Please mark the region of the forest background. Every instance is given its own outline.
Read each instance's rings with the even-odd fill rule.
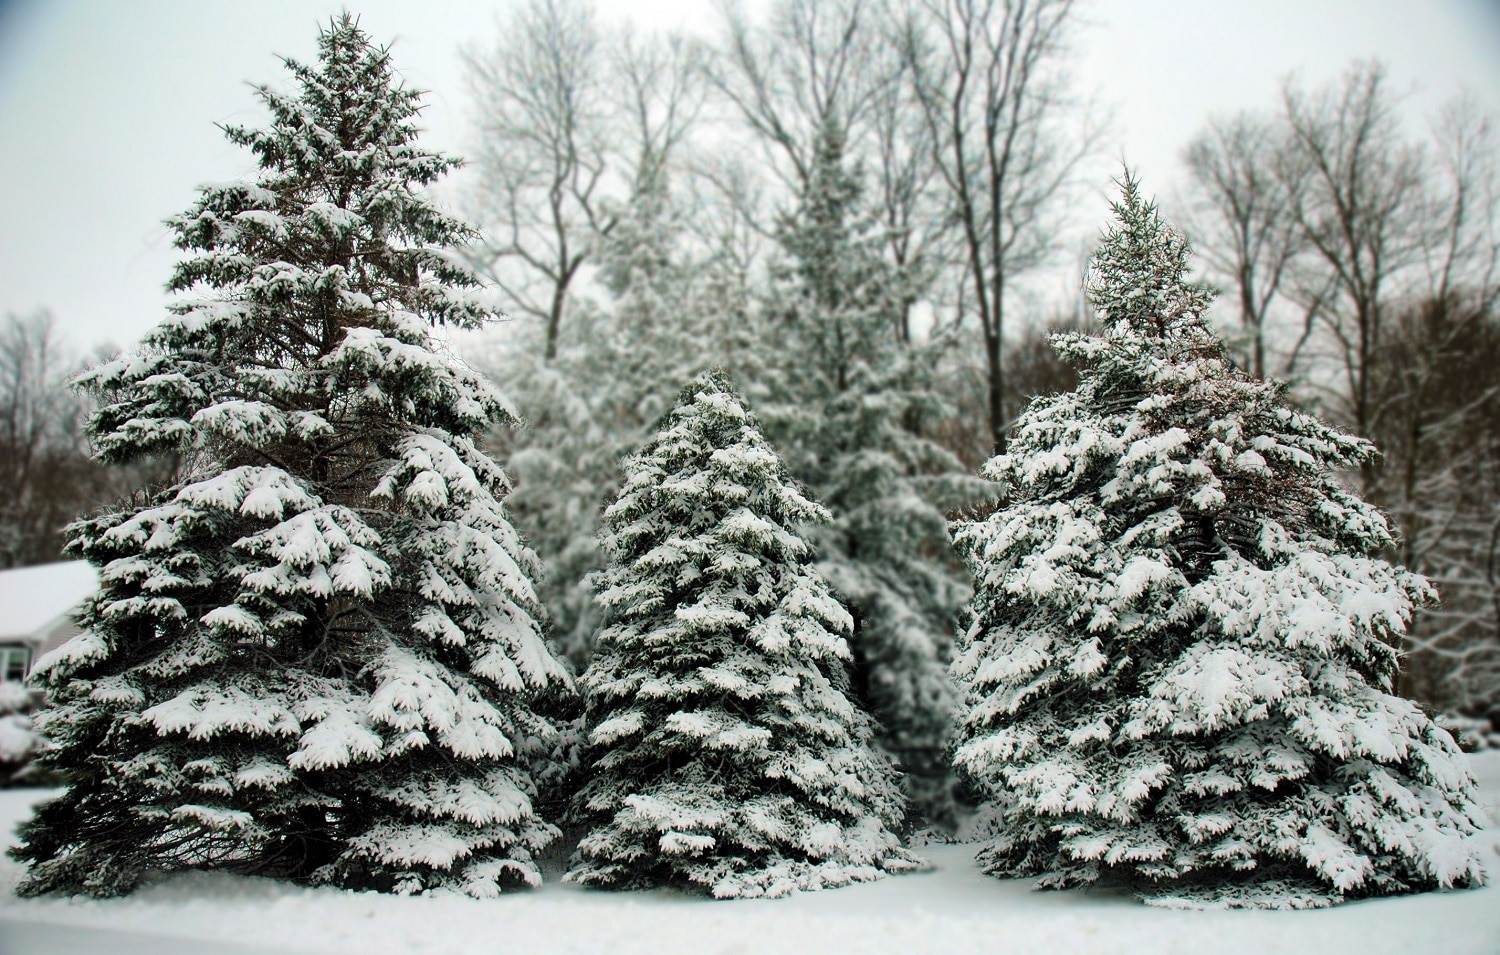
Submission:
[[[994,507],[993,494],[972,475],[1032,396],[1072,386],[1046,336],[1090,322],[1079,282],[1111,174],[1138,157],[1121,145],[1116,90],[1089,86],[1088,57],[1110,56],[1109,9],[1052,0],[789,0],[750,7],[695,5],[682,17],[691,34],[632,27],[580,0],[521,0],[493,12],[490,27],[447,53],[461,79],[434,111],[470,165],[439,198],[483,226],[486,240],[467,251],[512,321],[450,344],[509,392],[529,427],[493,439],[518,484],[509,506],[544,562],[553,638],[577,667],[588,661],[594,619],[585,578],[598,567],[597,518],[619,483],[618,459],[636,447],[683,382],[707,365],[724,365],[743,386],[796,477],[833,510],[836,523],[819,533],[820,569],[856,612],[856,689],[885,726],[885,741],[937,804],[949,697],[944,669],[964,613],[966,578],[947,547],[944,518]],[[1465,94],[1362,58],[1316,78],[1295,73],[1225,113],[1173,118],[1190,132],[1144,147],[1146,187],[1190,238],[1220,298],[1214,316],[1243,368],[1287,381],[1295,401],[1376,442],[1384,456],[1348,481],[1389,513],[1402,536],[1396,559],[1434,579],[1444,598],[1411,628],[1401,691],[1442,712],[1488,721],[1500,717],[1500,193],[1492,71]],[[66,387],[73,373],[113,349],[80,336],[155,320],[126,298],[120,322],[74,323],[65,282],[25,300],[18,245],[59,246],[52,233],[7,227],[0,344],[0,567],[59,559],[61,525],[91,508],[172,480],[175,461],[121,474],[91,463],[78,423],[90,400]],[[8,174],[0,222],[19,223],[32,204],[66,205]],[[11,56],[0,74],[6,122],[24,129],[26,77]],[[23,4],[0,12],[4,49],[16,50],[36,9]],[[1212,78],[1213,42],[1184,41],[1180,59]],[[195,122],[241,118],[248,96],[202,106]],[[1257,52],[1227,36],[1217,40],[1224,71]],[[57,212],[53,226],[88,247],[87,221]],[[243,45],[292,53],[305,28]],[[78,153],[111,136],[106,122],[73,137]],[[3,136],[6,169],[17,170],[24,136]],[[191,86],[167,61],[158,82]],[[74,283],[96,287],[78,251]],[[130,184],[100,176],[127,205]],[[156,220],[182,204],[170,198],[147,213]],[[173,163],[171,137],[160,139],[161,165]],[[1476,28],[1500,35],[1474,4]],[[1146,69],[1181,77],[1165,59]]]

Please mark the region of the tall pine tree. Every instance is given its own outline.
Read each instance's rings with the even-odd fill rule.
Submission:
[[[1394,543],[1382,514],[1347,490],[1337,477],[1375,454],[1372,446],[1286,404],[1283,387],[1238,371],[1202,318],[1211,293],[1185,281],[1189,250],[1127,176],[1116,219],[1093,260],[1087,287],[1103,333],[1058,336],[1056,346],[1081,374],[1076,391],[1036,400],[1017,423],[1009,453],[990,460],[984,472],[1002,485],[1008,504],[988,519],[959,525],[955,537],[976,578],[975,620],[953,669],[964,696],[956,761],[1004,810],[1004,829],[980,857],[995,874],[1041,876],[1043,886],[1125,882],[1155,903],[1288,907],[1483,882],[1479,859],[1466,839],[1481,822],[1473,783],[1450,737],[1411,702],[1391,694],[1400,637],[1414,606],[1433,595],[1426,581],[1380,558]]]
[[[859,171],[850,168],[842,126],[833,118],[819,134],[814,167],[796,210],[782,221],[778,236],[784,255],[776,270],[777,284],[761,332],[759,379],[768,437],[785,453],[790,473],[831,510],[832,522],[811,530],[821,572],[853,612],[854,693],[880,722],[879,741],[900,762],[914,809],[932,822],[950,823],[952,807],[946,754],[953,700],[947,673],[956,618],[970,592],[949,541],[945,511],[978,501],[988,490],[963,474],[957,459],[921,433],[944,409],[930,385],[933,348],[898,340],[899,315],[909,297],[905,277],[883,260],[862,207]]]
[[[808,564],[812,549],[798,528],[828,519],[822,507],[802,497],[758,429],[758,423],[721,373],[704,374],[685,389],[658,432],[628,464],[624,488],[606,513],[602,544],[611,562],[595,581],[605,618],[592,663],[583,676],[592,771],[578,799],[579,816],[591,826],[569,880],[615,888],[680,885],[724,897],[772,896],[866,880],[917,866],[891,832],[904,812],[891,763],[872,747],[869,719],[846,695],[850,616]]]
[[[500,503],[509,483],[474,438],[513,415],[496,388],[444,353],[433,326],[475,327],[492,318],[472,275],[446,247],[471,239],[472,229],[436,209],[420,191],[458,164],[415,146],[419,94],[398,84],[390,59],[345,13],[321,33],[316,66],[287,61],[296,91],[257,90],[272,119],[265,129],[227,127],[228,138],[257,156],[255,179],[205,187],[189,211],[168,221],[184,253],[168,287],[182,295],[168,318],[136,349],[84,376],[103,401],[89,427],[101,458],[114,463],[165,452],[182,456],[186,476],[145,505],[74,524],[69,548],[101,568],[102,587],[83,609],[84,632],[38,666],[50,703],[39,723],[55,744],[44,762],[68,775],[68,791],[40,809],[15,854],[33,865],[21,891],[128,892],[144,871],[212,867],[401,892],[448,888],[488,897],[508,883],[539,881],[531,855],[556,833],[534,814],[526,758],[552,731],[531,709],[537,695],[569,687],[566,673],[543,642],[530,575],[535,560],[512,529]]]

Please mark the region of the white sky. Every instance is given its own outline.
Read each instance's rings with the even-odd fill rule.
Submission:
[[[262,121],[248,82],[285,86],[286,75],[275,55],[312,59],[318,25],[347,4],[377,41],[395,41],[395,61],[410,85],[428,90],[425,145],[462,154],[467,100],[456,52],[459,44],[493,37],[496,14],[509,0],[254,0],[0,0],[0,313],[50,307],[67,337],[81,350],[103,341],[127,345],[161,318],[166,280],[175,255],[161,220],[192,202],[194,185],[249,173],[249,154],[227,144],[214,123]],[[1271,105],[1281,78],[1294,71],[1312,85],[1337,77],[1353,58],[1377,56],[1385,60],[1415,122],[1462,88],[1471,89],[1500,114],[1500,2],[1483,0],[1094,0],[1073,64],[1081,87],[1096,91],[1113,125],[1096,169],[1100,196],[1122,156],[1143,175],[1147,190],[1168,197],[1180,180],[1177,155],[1210,114]],[[717,22],[709,0],[599,0],[606,22],[630,17],[641,29],[666,28],[712,33]],[[1085,235],[1105,219],[1101,199],[1078,214]]]

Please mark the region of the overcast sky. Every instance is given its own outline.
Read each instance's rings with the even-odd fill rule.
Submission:
[[[312,59],[318,25],[347,5],[378,42],[395,40],[394,59],[409,84],[430,91],[423,120],[429,147],[463,153],[468,109],[456,51],[461,43],[491,38],[506,0],[353,0],[0,0],[0,313],[51,308],[66,336],[82,350],[104,340],[127,345],[162,317],[165,282],[175,255],[161,220],[190,204],[196,184],[250,173],[249,155],[225,143],[215,123],[262,120],[248,82],[286,85],[277,54]],[[1081,88],[1096,91],[1112,122],[1097,179],[1102,194],[1115,159],[1124,158],[1143,175],[1147,190],[1167,196],[1180,179],[1179,153],[1209,115],[1271,104],[1282,77],[1295,72],[1311,85],[1334,79],[1357,57],[1385,60],[1414,124],[1464,87],[1500,114],[1500,0],[1097,0],[1085,8],[1088,25],[1080,37],[1074,69]],[[630,17],[642,29],[667,28],[712,34],[716,21],[709,0],[614,0],[598,3],[607,22]]]

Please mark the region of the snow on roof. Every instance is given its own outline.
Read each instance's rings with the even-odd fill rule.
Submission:
[[[39,637],[44,628],[70,612],[99,586],[96,569],[86,561],[69,561],[0,571],[0,641]]]

